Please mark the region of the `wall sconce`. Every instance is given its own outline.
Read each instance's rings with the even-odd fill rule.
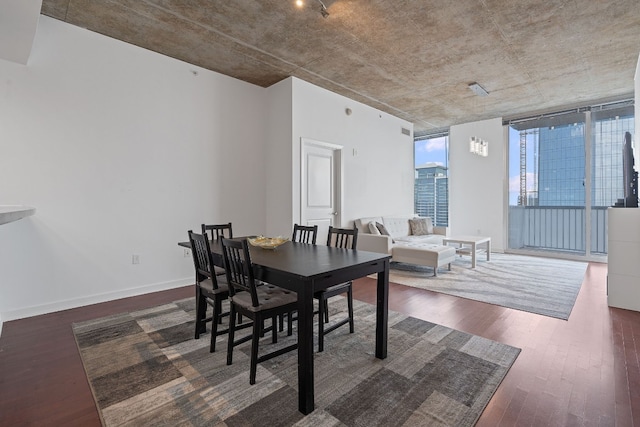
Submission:
[[[480,138],[476,137],[470,137],[470,144],[469,148],[471,153],[484,157],[488,157],[488,142]]]

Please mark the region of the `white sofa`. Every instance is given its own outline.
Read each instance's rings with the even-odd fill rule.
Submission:
[[[450,268],[456,254],[455,247],[443,246],[442,239],[447,236],[447,228],[433,226],[433,234],[421,235],[413,235],[409,220],[417,217],[413,215],[395,215],[390,216],[358,218],[355,222],[355,226],[359,229],[357,248],[361,250],[388,254],[392,255],[391,262],[401,262],[433,267],[435,277],[439,267],[446,265]],[[383,224],[390,235],[379,234],[376,224]]]

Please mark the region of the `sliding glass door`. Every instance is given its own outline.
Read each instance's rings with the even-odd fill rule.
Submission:
[[[517,183],[517,187],[511,188],[509,214],[509,249],[521,249],[570,252],[584,255],[586,249],[585,240],[585,123],[576,121],[564,122],[556,120],[548,123],[527,124],[510,127],[510,181]]]
[[[624,197],[623,154],[624,136],[627,131],[634,135],[634,116],[633,107],[626,108],[591,112],[591,210],[590,247],[591,253],[604,255],[608,253],[607,240],[607,207],[618,205]]]
[[[614,205],[622,193],[622,146],[625,131],[633,132],[633,107],[626,106],[621,108],[593,108],[509,124],[509,217],[508,250],[526,252],[537,251],[554,252],[565,255],[595,257],[607,254],[607,208]]]

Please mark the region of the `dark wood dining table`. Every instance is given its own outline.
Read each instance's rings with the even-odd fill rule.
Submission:
[[[311,245],[302,243],[288,242],[274,249],[264,249],[257,247],[249,247],[255,274],[258,279],[296,292],[298,299],[298,365],[299,411],[306,415],[314,410],[314,362],[313,297],[314,293],[334,285],[377,273],[377,296],[375,358],[383,359],[387,358],[388,294],[389,267],[390,255],[349,249],[334,248],[322,245]],[[213,241],[211,245],[214,261],[218,266],[223,266],[222,249],[219,242]],[[180,246],[190,248],[189,242],[179,242]]]

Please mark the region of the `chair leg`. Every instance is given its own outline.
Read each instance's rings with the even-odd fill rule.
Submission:
[[[254,320],[251,352],[250,365],[250,383],[251,385],[255,384],[256,380],[255,381],[257,368],[258,346],[259,342],[260,334],[262,327],[261,327],[263,320],[257,316]]]
[[[216,343],[218,328],[219,321],[221,320],[221,316],[220,316],[222,308],[221,305],[221,300],[218,298],[216,298],[213,308],[212,327],[211,333],[210,352],[211,353],[215,352]]]
[[[279,320],[279,331],[281,331],[281,333],[284,329],[284,314],[282,314],[278,316]]]
[[[230,312],[229,331],[227,351],[227,365],[231,365],[232,361],[234,342],[235,329],[236,319],[236,311],[233,303],[231,303]]]
[[[206,332],[206,322],[203,321],[206,317],[207,304],[205,298],[203,297],[199,286],[197,284],[195,285],[196,289],[196,310],[195,333],[195,339],[199,339],[200,334]]]
[[[292,334],[293,316],[293,312],[289,312],[287,315],[287,321],[288,323],[287,328],[288,328],[287,332],[287,336],[291,336]]]
[[[354,333],[354,323],[353,306],[353,302],[352,287],[350,286],[347,293],[348,311],[350,329],[350,333]]]
[[[318,352],[322,352],[324,349],[324,323],[323,318],[325,313],[326,307],[326,301],[322,297],[319,302],[318,330]]]
[[[325,323],[329,323],[329,318],[328,299],[323,299],[324,309],[324,316],[325,320],[324,321]]]
[[[278,331],[278,323],[277,318],[280,317],[281,321],[282,320],[282,316],[273,316],[271,319],[272,321],[272,343],[277,343],[277,339],[278,339],[277,335]]]

